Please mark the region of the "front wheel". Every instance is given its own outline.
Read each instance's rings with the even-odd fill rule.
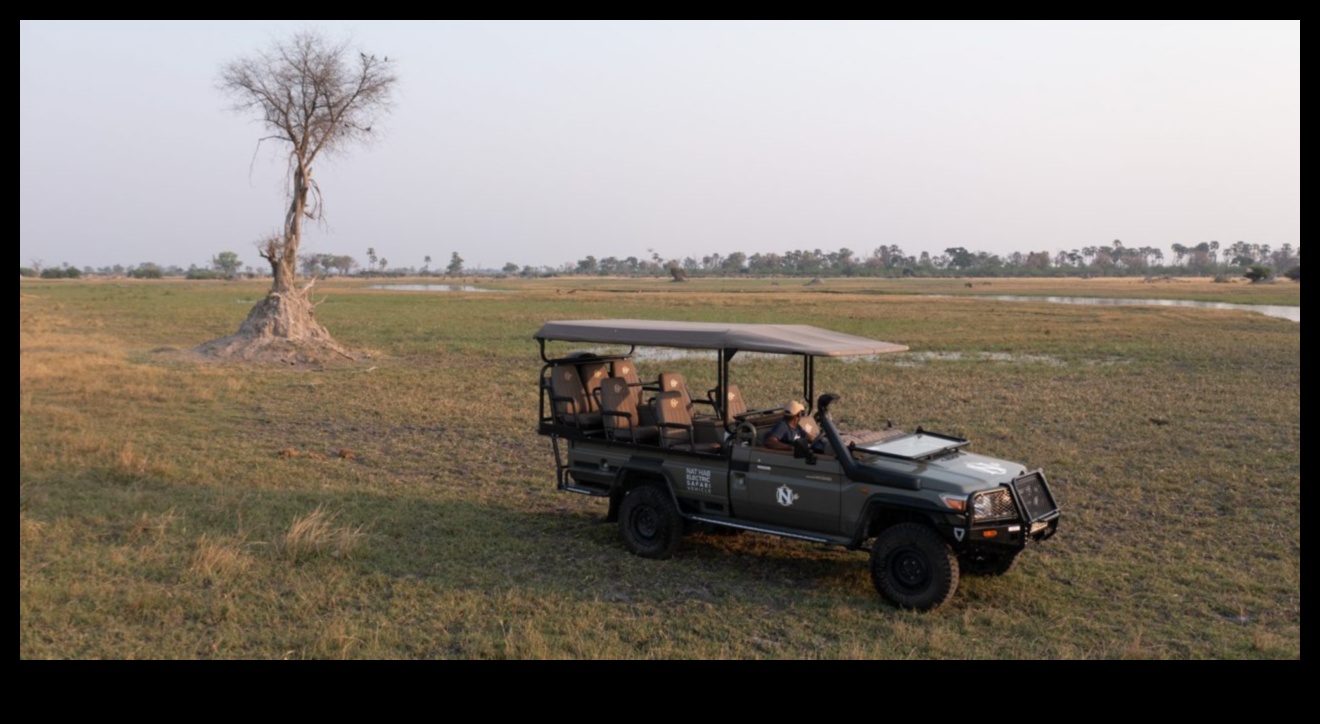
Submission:
[[[881,595],[899,607],[923,611],[933,610],[946,603],[957,589],[960,571],[957,558],[948,544],[929,526],[914,522],[903,522],[885,529],[876,539],[872,547],[871,570],[873,584]]]
[[[619,521],[621,537],[629,551],[644,558],[663,559],[671,557],[679,546],[683,533],[683,520],[666,490],[656,485],[647,484],[636,488],[628,493],[621,503],[619,511]]]

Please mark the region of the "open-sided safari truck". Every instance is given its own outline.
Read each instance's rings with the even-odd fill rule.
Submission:
[[[814,403],[816,358],[906,352],[903,346],[803,325],[705,323],[615,319],[547,322],[535,335],[541,354],[539,433],[551,439],[559,489],[609,499],[607,519],[618,522],[625,547],[639,556],[664,559],[675,553],[687,525],[700,523],[858,549],[870,543],[872,580],[879,593],[897,606],[921,610],[936,608],[951,599],[962,575],[1004,574],[1029,542],[1047,539],[1057,531],[1060,513],[1042,470],[969,452],[969,440],[923,430],[849,431],[838,429],[829,412],[840,395],[823,393]],[[764,446],[764,436],[783,416],[782,409],[747,409],[740,387],[730,377],[730,362],[740,351],[797,356],[802,360],[803,398],[814,411],[802,424],[819,442],[782,452]],[[638,375],[634,356],[639,346],[715,351],[717,385],[703,397],[691,395],[681,374],[663,373],[645,378]],[[586,345],[593,351],[568,351]]]

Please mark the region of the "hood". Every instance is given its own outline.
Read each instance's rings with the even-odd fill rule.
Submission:
[[[960,494],[968,494],[1007,483],[1027,472],[1023,464],[963,451],[931,460],[888,460],[884,458],[875,458],[863,462],[861,466],[881,470],[891,469],[891,466],[902,466],[907,474],[916,477],[920,482],[921,489]]]
[[[921,478],[921,488],[929,490],[939,490],[943,493],[972,493],[989,488],[995,488],[1027,473],[1027,467],[1017,462],[970,452],[959,451],[951,456],[942,457],[937,460],[926,460],[919,462],[922,469],[916,470]]]

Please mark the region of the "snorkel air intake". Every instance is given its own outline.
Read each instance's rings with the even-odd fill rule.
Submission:
[[[883,476],[880,471],[868,466],[859,465],[853,458],[852,453],[844,443],[830,416],[829,408],[840,396],[834,393],[825,393],[818,397],[816,419],[834,451],[846,477],[854,481],[871,483],[877,485],[918,491],[921,487],[919,479],[894,478]]]

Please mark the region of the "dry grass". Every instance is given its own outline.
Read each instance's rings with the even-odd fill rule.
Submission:
[[[119,473],[132,478],[138,478],[146,474],[147,468],[147,463],[146,459],[134,451],[132,441],[126,441],[122,447],[117,460],[116,469]]]
[[[195,551],[190,561],[188,572],[208,583],[232,580],[247,571],[251,564],[251,559],[245,548],[245,543],[241,538],[220,540],[213,539],[204,534],[198,538]]]
[[[172,529],[182,522],[182,516],[173,508],[172,508],[159,514],[143,511],[134,522],[129,533],[129,541],[134,542],[142,540],[153,541],[161,541],[165,539]]]
[[[1300,325],[1242,312],[994,303],[964,296],[959,280],[802,285],[799,280],[701,280],[685,286],[641,280],[558,280],[506,284],[510,294],[433,294],[377,291],[355,281],[327,282],[318,316],[347,346],[379,353],[366,365],[309,372],[201,363],[178,351],[232,332],[264,289],[250,283],[27,283],[20,304],[20,658],[1011,659],[1300,659]],[[925,617],[887,607],[869,586],[865,554],[760,536],[692,535],[669,561],[641,560],[625,553],[599,501],[554,491],[549,443],[533,433],[538,357],[531,335],[546,319],[618,317],[805,322],[909,345],[915,353],[857,363],[820,362],[821,385],[845,393],[836,415],[849,426],[925,427],[970,437],[975,450],[1044,467],[1064,508],[1062,532],[997,579],[966,579],[950,606]],[[734,372],[753,405],[776,404],[797,393],[794,375],[772,361],[736,359]],[[714,383],[707,362],[677,359],[640,364],[647,376],[673,368],[702,390]],[[1241,295],[1280,292],[1188,281],[1177,293]],[[1104,282],[1108,294],[1152,297],[1154,284]],[[958,296],[934,300],[905,290]]]
[[[24,511],[20,510],[20,545],[31,544],[35,544],[40,541],[42,533],[46,526],[45,522],[30,518]]]
[[[362,526],[336,525],[337,514],[328,512],[321,506],[295,518],[279,542],[278,549],[284,557],[294,562],[322,554],[346,558],[351,556],[365,538]]]

